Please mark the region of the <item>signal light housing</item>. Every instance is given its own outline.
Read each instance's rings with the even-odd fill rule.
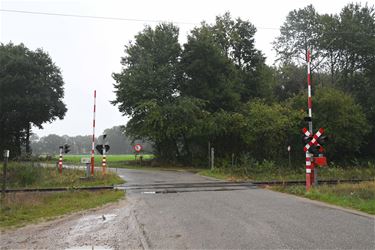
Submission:
[[[70,152],[70,145],[66,144],[64,146],[64,152],[65,154],[69,152]]]

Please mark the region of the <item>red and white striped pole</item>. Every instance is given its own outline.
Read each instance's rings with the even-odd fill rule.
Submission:
[[[310,49],[308,49],[307,54],[307,73],[308,93],[308,112],[309,122],[308,120],[309,131],[311,135],[313,134],[312,119],[312,100],[311,79],[310,70],[311,64],[311,58]],[[308,192],[311,186],[314,181],[314,169],[313,154],[312,154],[308,151],[306,151],[306,189]]]
[[[102,174],[105,175],[106,173],[106,150],[104,142],[103,144],[103,150],[102,165]]]
[[[308,91],[308,117],[310,118],[309,121],[309,131],[312,135],[313,134],[312,121],[312,99],[311,82],[310,67],[311,61],[311,57],[310,50],[308,50],[307,53],[307,73]]]
[[[94,90],[94,100],[93,117],[93,129],[92,142],[91,159],[91,176],[94,176],[94,167],[95,163],[94,161],[95,143],[95,124],[96,106],[96,90]]]
[[[59,172],[61,176],[62,174],[63,160],[62,152],[63,148],[61,146],[59,149],[59,161],[58,163],[59,167]]]

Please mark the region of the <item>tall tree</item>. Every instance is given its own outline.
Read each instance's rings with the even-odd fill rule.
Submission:
[[[178,64],[181,50],[178,40],[178,28],[171,24],[164,23],[157,25],[154,29],[147,27],[135,37],[135,43],[130,43],[125,48],[126,56],[122,58],[121,64],[124,66],[122,72],[113,74],[115,80],[116,98],[112,103],[118,105],[120,112],[131,117],[126,127],[126,133],[134,139],[146,139],[156,143],[155,148],[163,152],[178,152],[175,135],[168,135],[164,130],[160,130],[158,122],[152,122],[154,117],[158,117],[164,109],[174,104],[176,99],[179,94],[178,88],[180,76]],[[171,158],[175,153],[171,153]]]
[[[23,141],[25,143],[26,153],[30,154],[30,134],[32,125],[42,128],[44,123],[53,121],[58,118],[62,120],[67,110],[62,100],[64,94],[63,81],[60,70],[52,61],[49,55],[41,49],[31,51],[22,44],[17,45],[9,44],[0,44],[0,63],[2,66],[0,73],[0,91],[1,95],[0,102],[0,145],[1,149],[13,145],[18,155]]]
[[[206,110],[210,112],[215,112],[221,109],[228,110],[235,110],[239,103],[240,99],[240,95],[235,86],[239,84],[235,67],[215,40],[211,28],[203,23],[203,26],[192,31],[192,34],[188,37],[188,41],[184,46],[181,62],[181,66],[185,74],[185,79],[181,85],[181,95],[197,98],[206,102]]]
[[[286,18],[286,20],[280,29],[280,36],[274,41],[274,49],[276,50],[279,60],[285,63],[294,63],[300,66],[305,64],[307,60],[307,52],[309,48],[312,52],[312,70],[315,70],[319,65],[321,61],[320,57],[321,55],[321,51],[319,47],[319,40],[321,36],[321,26],[319,20],[319,15],[311,4],[306,7],[301,9],[291,11]]]

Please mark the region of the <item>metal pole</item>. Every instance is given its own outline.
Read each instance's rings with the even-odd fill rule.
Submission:
[[[60,175],[62,175],[63,159],[63,154],[62,156],[63,152],[63,148],[61,145],[59,148],[59,164],[58,162],[59,167],[59,171]]]
[[[211,154],[210,149],[211,151],[210,141],[208,141],[208,166],[210,169],[211,163],[211,155],[210,157]]]
[[[94,158],[95,150],[95,123],[96,105],[96,90],[94,90],[94,100],[93,117],[93,131],[92,142],[91,159],[91,176],[94,176],[94,168],[95,162]]]
[[[312,117],[312,99],[311,82],[311,75],[310,68],[311,60],[310,49],[308,49],[307,54],[307,73],[308,91],[308,115],[310,119],[309,118],[308,124],[309,128],[309,132],[313,135]]]
[[[308,115],[309,119],[308,124],[310,134],[313,135],[312,113],[312,99],[311,78],[311,71],[310,73],[311,67],[311,58],[310,49],[308,49],[307,54],[307,73],[308,93]],[[313,155],[307,151],[306,154],[306,189],[308,192],[310,188],[313,183],[315,178],[314,169],[315,168],[313,160],[314,160]]]
[[[211,170],[215,169],[214,168],[214,149],[212,146],[211,151]]]
[[[6,186],[7,174],[7,167],[8,161],[10,150],[4,150],[4,155],[3,153],[4,158],[3,169],[3,174],[2,191],[2,199],[6,198],[5,197]],[[3,205],[3,202],[2,203]]]
[[[106,173],[106,151],[105,144],[103,144],[103,150],[102,165],[102,175],[105,175]]]

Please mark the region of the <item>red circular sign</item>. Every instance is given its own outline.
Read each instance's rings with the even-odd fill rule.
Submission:
[[[142,146],[139,144],[135,144],[137,145],[133,145],[135,146],[133,147],[136,152],[140,152],[142,150]]]

